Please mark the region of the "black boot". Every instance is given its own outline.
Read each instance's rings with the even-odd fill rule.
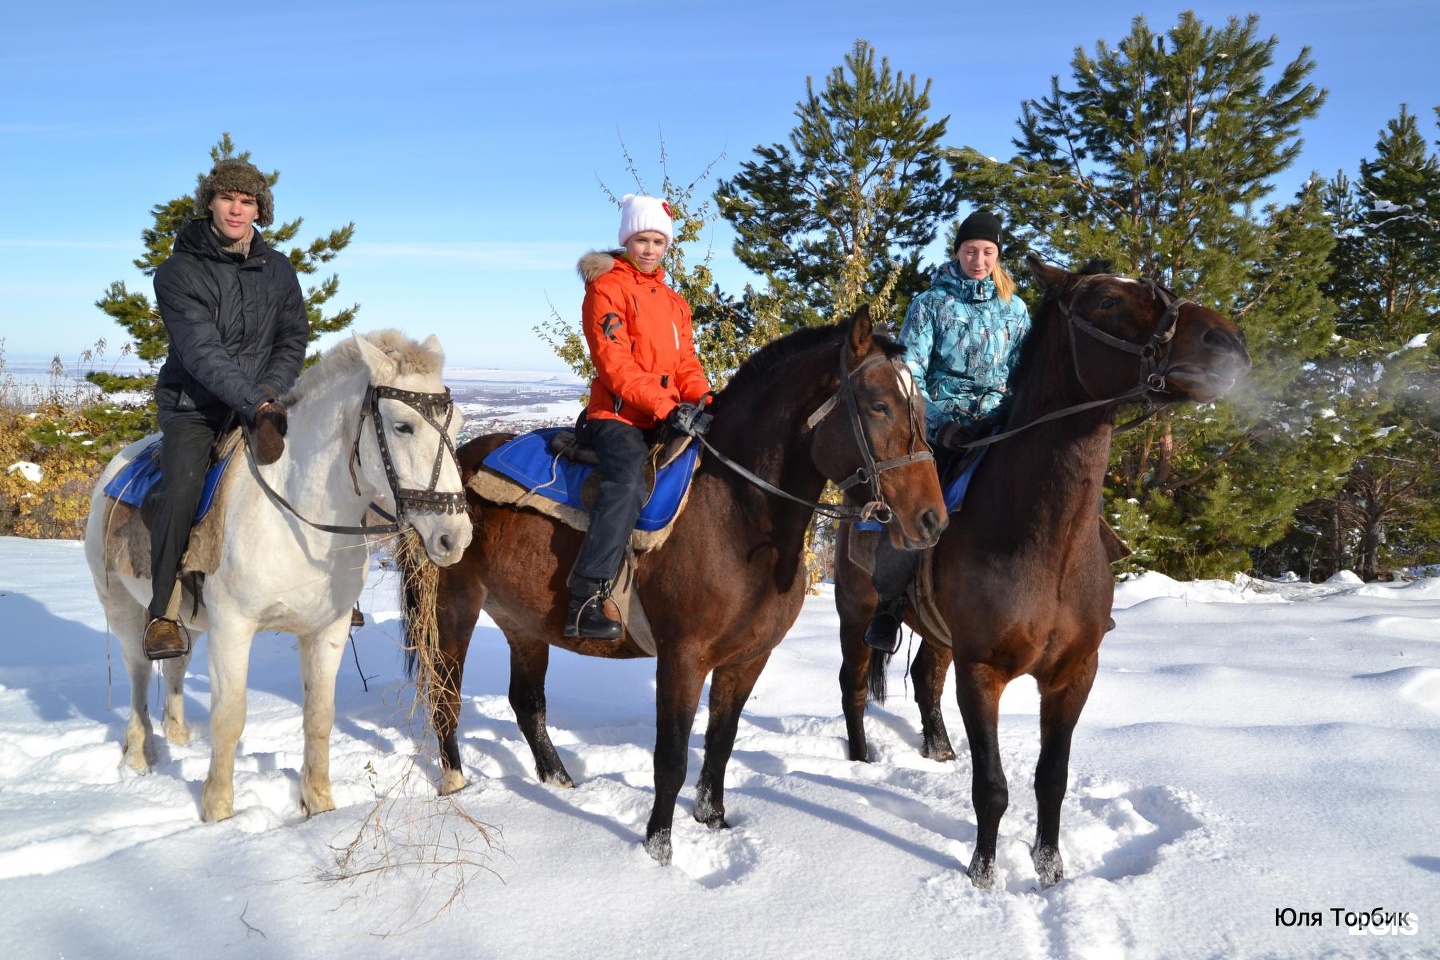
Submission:
[[[603,583],[596,586],[587,585],[583,592],[572,592],[569,602],[563,636],[594,639],[619,640],[623,632],[623,624],[618,620],[610,618],[605,611],[605,603],[609,596],[608,585]]]
[[[879,605],[867,628],[864,638],[865,645],[890,655],[898,651],[900,644],[900,629],[909,600],[904,592],[894,597],[882,597]]]

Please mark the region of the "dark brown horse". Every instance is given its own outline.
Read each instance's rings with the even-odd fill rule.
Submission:
[[[954,759],[939,707],[947,668],[954,663],[958,699],[970,748],[978,841],[967,873],[978,888],[992,886],[999,823],[1009,801],[1000,759],[997,728],[1000,694],[1011,680],[1028,673],[1039,688],[1041,739],[1035,782],[1038,824],[1032,859],[1043,887],[1064,877],[1058,839],[1072,735],[1092,685],[1113,599],[1113,582],[1098,519],[1118,400],[1209,401],[1219,398],[1250,367],[1243,337],[1231,320],[1150,283],[1098,272],[1098,267],[1076,275],[1031,259],[1029,264],[1045,292],[1011,381],[1013,397],[1008,426],[1018,431],[993,445],[973,478],[962,510],[933,551],[934,601],[953,646],[917,617],[913,603],[906,621],[924,638],[910,671],[922,718],[923,753],[933,759]],[[863,722],[868,686],[882,692],[886,656],[863,645],[863,635],[878,601],[867,574],[848,561],[848,534],[841,534],[836,589],[843,653],[840,682],[852,760],[869,759]]]
[[[712,828],[726,827],[722,785],[742,709],[770,654],[796,619],[806,591],[805,535],[815,507],[765,491],[706,453],[695,476],[687,505],[663,545],[640,556],[637,587],[657,645],[655,797],[644,846],[661,863],[669,863],[674,806],[685,778],[690,734],[706,676],[711,674],[710,715],[693,817]],[[923,403],[894,343],[873,331],[867,310],[845,324],[796,332],[755,353],[714,401],[709,444],[766,483],[804,501],[817,501],[826,482],[860,478],[849,490],[869,489],[870,504],[892,514],[891,543],[914,549],[934,544],[945,525],[942,494],[923,434]],[[464,786],[456,729],[464,660],[482,607],[502,629],[511,649],[510,703],[534,757],[538,778],[551,785],[574,786],[546,731],[545,680],[550,644],[594,657],[628,658],[646,655],[628,633],[618,642],[563,637],[569,575],[582,535],[540,513],[489,503],[471,492],[468,499],[475,537],[459,563],[439,571],[437,615],[439,626],[433,719],[442,751],[442,794]],[[510,435],[496,434],[474,438],[456,453],[466,478]]]

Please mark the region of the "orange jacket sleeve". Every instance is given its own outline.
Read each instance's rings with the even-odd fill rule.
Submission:
[[[676,383],[662,384],[662,374],[646,371],[634,360],[630,324],[634,321],[633,313],[620,296],[611,295],[604,284],[592,283],[587,289],[582,309],[584,333],[598,380],[623,403],[632,406],[657,420],[663,420],[682,398]]]

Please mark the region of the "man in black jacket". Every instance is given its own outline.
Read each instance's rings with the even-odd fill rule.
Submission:
[[[309,339],[308,316],[297,277],[289,258],[267,246],[257,228],[273,221],[273,200],[267,178],[246,160],[228,159],[219,161],[196,190],[197,214],[178,234],[172,255],[158,268],[154,281],[157,305],[169,338],[167,359],[157,378],[156,396],[163,439],[160,453],[161,479],[151,499],[152,583],[154,588],[144,640],[145,653],[152,661],[186,654],[190,641],[170,610],[178,572],[213,447],[218,435],[241,419],[254,429],[256,459],[265,465],[282,455],[287,413],[277,399],[296,381]]]

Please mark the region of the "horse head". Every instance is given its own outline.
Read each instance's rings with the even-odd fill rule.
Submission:
[[[360,432],[356,442],[357,483],[374,502],[385,507],[419,534],[430,560],[444,567],[459,560],[473,533],[466,510],[464,490],[454,450],[463,421],[441,379],[443,352],[437,338],[432,335],[420,345],[407,339],[402,344],[382,333],[353,337],[369,375],[369,384],[362,408]],[[374,429],[364,428],[368,418]]]
[[[935,544],[948,521],[932,453],[925,439],[924,398],[902,358],[903,349],[884,335],[876,334],[868,307],[862,307],[849,319],[836,378],[836,394],[810,418],[814,428],[811,439],[812,458],[818,468],[851,499],[861,498],[877,519],[886,524],[892,545],[904,549],[921,549]],[[830,410],[838,408],[842,415],[829,417]]]
[[[1225,394],[1251,366],[1243,334],[1230,319],[1213,310],[1177,297],[1155,281],[1113,275],[1092,264],[1078,274],[1045,264],[1032,254],[1027,263],[1044,290],[1045,300],[1067,320],[1073,367],[1082,387],[1091,398],[1146,399],[1158,402],[1188,401],[1210,402]]]

